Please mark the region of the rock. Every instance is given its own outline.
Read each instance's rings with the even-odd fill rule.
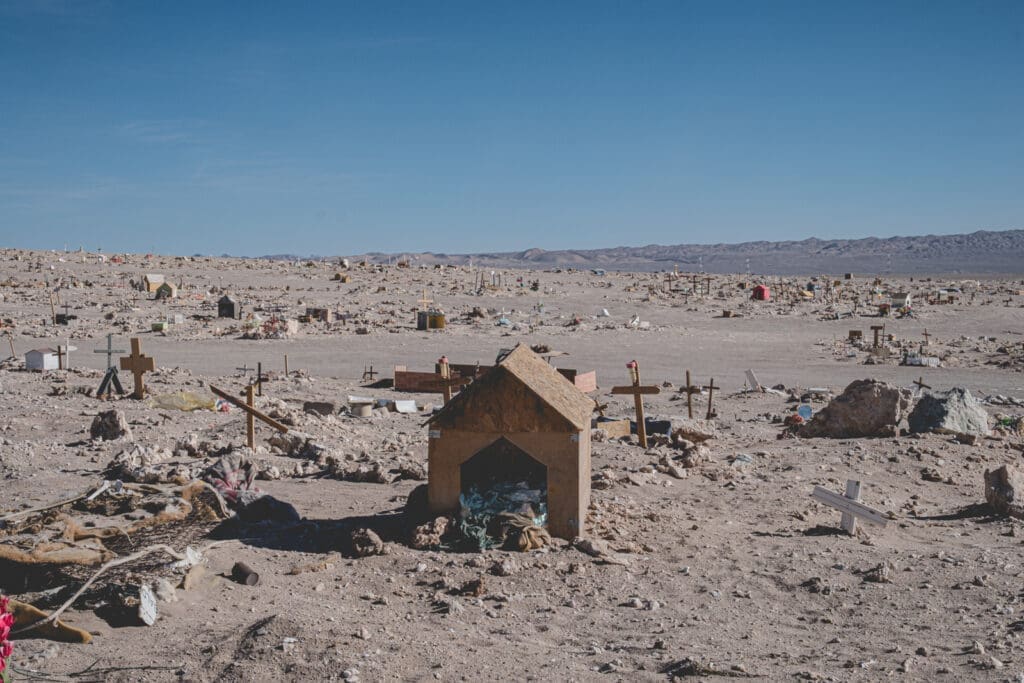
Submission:
[[[503,559],[495,562],[490,568],[490,572],[495,575],[505,577],[513,575],[519,571],[519,567],[517,563],[510,559]]]
[[[248,523],[266,521],[296,522],[301,520],[301,516],[293,505],[269,495],[260,495],[252,500],[245,496],[239,496],[237,512],[237,516],[240,521]]]
[[[886,561],[869,570],[863,572],[863,580],[867,582],[880,583],[892,583],[895,568],[891,562]]]
[[[338,412],[338,407],[336,403],[329,401],[305,401],[303,405],[303,412],[310,414],[314,414],[324,416],[332,415]]]
[[[908,417],[908,421],[911,433],[933,432],[947,434],[985,436],[990,434],[988,413],[966,388],[956,387],[948,391],[926,394],[920,398]]]
[[[698,444],[716,437],[717,433],[715,422],[709,420],[695,419],[679,417],[671,418],[672,427],[671,436],[674,441],[685,440]]]
[[[357,557],[365,557],[373,555],[382,555],[387,553],[386,546],[378,534],[371,530],[364,528],[353,530],[351,538],[353,554]]]
[[[98,414],[94,419],[90,428],[90,435],[92,439],[113,440],[123,438],[130,441],[133,440],[132,432],[123,413],[118,410],[109,410]]]
[[[878,380],[866,379],[854,381],[806,424],[800,427],[798,434],[803,437],[852,438],[893,436],[910,404],[911,391]]]
[[[996,513],[1017,518],[1024,519],[1024,472],[1011,465],[1005,465],[997,469],[990,471],[986,470],[984,474],[985,496],[986,500]]]

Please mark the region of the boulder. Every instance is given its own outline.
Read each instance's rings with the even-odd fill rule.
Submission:
[[[984,436],[990,434],[988,413],[966,388],[955,387],[946,392],[938,392],[926,394],[920,398],[907,418],[911,433],[933,432],[947,434]]]
[[[806,424],[799,429],[798,435],[804,437],[851,438],[893,436],[910,405],[911,391],[887,383],[870,379],[854,381]]]
[[[708,420],[684,418],[672,418],[672,429],[671,436],[675,441],[684,440],[699,444],[705,441],[715,438],[717,434],[715,422]]]
[[[985,494],[986,500],[996,513],[1017,518],[1024,519],[1024,472],[1010,465],[1005,465],[997,469],[990,471],[986,470],[984,474]]]
[[[131,441],[133,437],[125,415],[120,410],[109,410],[98,414],[94,419],[90,428],[90,434],[92,439],[111,440],[122,438]]]
[[[365,528],[361,528],[353,531],[351,535],[352,548],[353,554],[357,557],[367,557],[373,555],[381,555],[386,553],[386,547],[383,541],[375,531]]]
[[[334,414],[338,412],[338,407],[336,403],[329,401],[306,401],[303,405],[303,412],[310,414],[314,414],[322,416],[326,416]]]

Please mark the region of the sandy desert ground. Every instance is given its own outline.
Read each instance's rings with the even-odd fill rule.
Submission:
[[[123,350],[135,336],[157,367],[145,377],[152,399],[215,384],[238,394],[259,362],[268,376],[256,406],[280,416],[323,448],[314,458],[290,456],[267,441],[275,432],[257,422],[258,488],[295,507],[302,521],[258,523],[165,540],[177,550],[207,547],[186,588],[163,591],[154,625],[120,625],[79,603],[62,620],[94,635],[88,646],[28,637],[15,642],[15,680],[647,680],[754,677],[766,680],[1024,680],[1022,523],[985,506],[983,472],[1021,461],[1024,435],[1003,429],[975,441],[925,434],[849,439],[779,437],[797,399],[808,392],[815,413],[854,380],[873,378],[916,392],[919,379],[936,391],[965,386],[995,419],[1024,415],[1024,283],[1019,279],[906,278],[812,273],[802,278],[713,275],[708,294],[696,293],[688,276],[666,289],[665,274],[503,270],[501,287],[480,289],[471,268],[407,268],[254,260],[128,256],[4,250],[0,252],[0,314],[16,354],[0,368],[0,507],[0,517],[96,490],[120,453],[140,458],[179,477],[195,475],[226,451],[247,454],[243,412],[177,411],[128,397],[103,402],[91,395],[104,373],[106,334]],[[641,449],[635,436],[593,442],[594,491],[585,535],[605,549],[595,555],[564,539],[535,552],[414,549],[398,529],[408,494],[423,480],[352,481],[375,466],[410,472],[427,467],[426,414],[348,415],[348,395],[440,405],[441,394],[407,394],[361,381],[368,365],[389,379],[395,364],[430,373],[442,354],[455,363],[493,363],[498,352],[522,342],[564,352],[553,364],[597,373],[597,397],[610,417],[633,417],[632,397],[609,393],[629,381],[626,362],[638,360],[643,382],[662,388],[644,401],[649,418],[685,415],[684,373],[703,386],[713,378],[716,436],[703,444],[700,461],[666,471],[679,449],[662,438]],[[336,321],[303,323],[282,338],[245,339],[244,320],[217,318],[217,301],[226,291],[262,318],[298,319],[310,306],[334,310]],[[863,526],[855,537],[838,532],[840,512],[810,498],[815,485],[841,493],[848,478],[863,481],[862,501],[890,517],[886,527]],[[845,343],[849,332],[885,322],[892,358],[868,365],[869,351]],[[25,351],[70,343],[70,371],[26,372]],[[34,528],[0,527],[0,544],[52,532],[81,511],[69,504]],[[124,413],[132,438],[104,440],[89,436],[95,415],[113,408]],[[912,293],[914,316],[876,318],[875,291]],[[161,302],[130,287],[146,273],[160,273],[180,287],[178,298]],[[38,586],[30,589],[0,573],[0,589],[51,610],[61,601]],[[416,311],[425,292],[448,316],[445,330],[416,331]],[[348,536],[358,528],[376,529],[387,552],[356,558]],[[919,350],[926,329],[937,368],[898,365],[903,350]],[[239,559],[261,574],[258,586],[241,585],[227,576]],[[142,507],[95,525],[121,526],[154,516]],[[962,290],[954,304],[927,303],[940,286]],[[773,289],[771,302],[751,301],[749,286],[763,281]],[[76,316],[66,325],[52,325],[49,295],[56,289],[55,312]],[[747,369],[777,391],[748,392]],[[329,416],[304,411],[308,401],[335,402]],[[814,277],[821,287],[815,299],[798,293]],[[151,325],[177,315],[183,320],[155,333]],[[136,539],[121,540],[119,555],[140,549]],[[694,396],[696,413],[707,411],[707,392]],[[842,294],[825,293],[835,279]]]

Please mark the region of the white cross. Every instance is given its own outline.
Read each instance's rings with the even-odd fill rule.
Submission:
[[[885,527],[889,521],[886,514],[860,503],[861,482],[856,480],[847,480],[845,497],[823,488],[816,486],[811,494],[813,498],[842,512],[841,528],[853,536],[856,531],[856,523],[858,518],[869,524]]]

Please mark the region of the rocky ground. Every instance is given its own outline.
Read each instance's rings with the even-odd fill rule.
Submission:
[[[11,511],[53,503],[95,488],[112,475],[168,483],[197,476],[226,452],[244,454],[256,465],[258,488],[293,506],[301,517],[223,534],[203,554],[201,576],[163,598],[154,625],[115,626],[84,607],[63,613],[64,622],[95,634],[89,646],[26,638],[15,643],[15,675],[107,680],[651,679],[728,676],[820,680],[1017,680],[1024,672],[1021,608],[1021,523],[986,506],[983,472],[1021,460],[1023,285],[1010,280],[839,279],[841,290],[807,297],[799,292],[810,279],[770,279],[772,302],[749,301],[751,276],[715,276],[708,294],[694,294],[690,278],[666,284],[664,274],[519,271],[481,274],[494,288],[478,288],[481,273],[461,269],[342,268],[332,264],[124,256],[119,264],[98,255],[4,251],[0,309],[17,356],[0,367],[0,509]],[[395,523],[426,471],[426,415],[378,411],[366,418],[348,415],[348,395],[439,405],[441,396],[368,387],[360,376],[371,364],[386,379],[396,364],[428,372],[442,353],[456,363],[492,363],[497,353],[522,341],[566,352],[554,364],[598,373],[597,397],[612,417],[631,417],[633,399],[608,393],[611,386],[629,382],[625,362],[637,359],[643,381],[663,388],[646,402],[649,417],[685,415],[684,372],[702,386],[714,378],[714,436],[698,446],[656,436],[645,450],[635,440],[594,439],[594,495],[585,544],[556,539],[551,547],[529,553],[412,548]],[[932,433],[842,438],[789,436],[785,420],[803,396],[817,414],[854,379],[881,379],[916,401],[919,379],[937,392],[963,386],[981,400],[994,432],[974,438]],[[256,405],[307,438],[284,443],[258,422],[256,453],[245,452],[245,419],[239,410],[181,412],[165,400],[186,391],[211,401],[209,382],[238,394],[258,362],[268,376]],[[150,399],[101,402],[89,394],[100,382],[107,333],[121,350],[136,336],[158,369],[146,375]],[[855,537],[838,532],[840,513],[810,498],[815,485],[841,493],[851,477],[863,482],[862,502],[888,515],[886,527],[862,526]],[[71,344],[71,371],[26,372],[25,350]],[[157,301],[129,286],[153,271],[182,286],[177,300]],[[414,314],[425,291],[448,315],[444,331],[416,332]],[[891,290],[914,294],[913,316],[877,318],[874,306]],[[97,414],[120,410],[130,433],[108,441],[90,431]],[[349,532],[364,528],[378,531],[386,552],[355,558]],[[216,301],[228,291],[260,320],[217,319]],[[309,307],[329,307],[340,321],[266,325],[271,319],[297,320]],[[239,559],[260,573],[259,585],[243,586],[227,577]],[[906,352],[939,358],[940,368],[899,365]],[[940,286],[963,290],[953,304],[926,303]],[[49,292],[56,289],[55,311],[76,316],[66,325],[52,325]],[[873,350],[871,326],[885,323],[885,352]],[[752,369],[770,392],[747,392],[746,369]],[[698,416],[707,411],[707,391],[693,397]],[[151,325],[177,315],[183,320],[155,333]],[[866,342],[845,343],[852,329],[862,330]]]

